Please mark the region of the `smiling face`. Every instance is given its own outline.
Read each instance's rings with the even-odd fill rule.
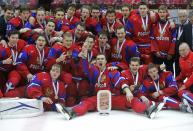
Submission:
[[[124,7],[121,8],[121,12],[124,17],[127,18],[128,17],[130,12],[129,7],[124,6]]]
[[[129,65],[130,69],[133,74],[137,74],[138,71],[140,67],[140,63],[137,61],[131,61]]]
[[[85,8],[82,8],[81,13],[81,18],[82,20],[86,20],[90,15],[90,13],[89,9]]]
[[[46,28],[47,32],[51,32],[55,30],[55,23],[51,21],[50,21],[46,24]]]
[[[11,18],[12,18],[14,14],[13,10],[6,10],[4,14],[4,16],[8,22]]]
[[[69,7],[67,11],[67,15],[70,17],[74,16],[76,9],[73,7]]]
[[[91,15],[93,15],[91,16],[98,19],[100,15],[100,11],[97,9],[92,9]]]
[[[98,38],[99,42],[99,45],[103,47],[105,47],[108,41],[108,39],[106,35],[101,35],[103,34],[99,35],[99,40]]]
[[[113,23],[114,22],[116,17],[114,12],[112,13],[108,13],[106,16],[108,23]]]
[[[138,9],[141,16],[144,17],[146,16],[148,11],[148,7],[145,5],[140,5]]]
[[[63,20],[64,18],[64,12],[62,11],[57,11],[55,15],[55,19],[59,20]]]
[[[94,43],[94,39],[90,37],[87,37],[83,45],[88,51],[91,51],[93,47]]]
[[[65,36],[63,37],[64,39],[63,38],[64,46],[69,49],[72,45],[73,39],[71,34],[71,36],[69,35],[70,36]]]
[[[125,38],[126,35],[125,30],[124,28],[119,28],[121,29],[117,29],[116,33],[118,40],[122,42]]]
[[[39,50],[43,50],[46,44],[46,40],[45,37],[41,36],[39,36],[36,41],[36,45]]]
[[[188,17],[188,15],[186,10],[182,10],[184,11],[179,11],[178,13],[178,17],[181,24],[185,23]]]
[[[85,28],[83,26],[79,25],[78,24],[75,30],[75,33],[76,37],[80,38],[83,33],[85,30]]]
[[[182,43],[179,47],[179,53],[181,57],[185,57],[189,54],[190,50],[189,45],[188,47],[187,43]]]
[[[11,34],[8,38],[9,42],[8,43],[9,47],[15,47],[19,39],[19,34]]]
[[[50,71],[50,73],[52,80],[57,80],[59,77],[61,72],[61,68],[58,66],[53,65]]]
[[[29,10],[25,10],[23,11],[22,11],[21,15],[24,21],[27,21],[31,14]]]

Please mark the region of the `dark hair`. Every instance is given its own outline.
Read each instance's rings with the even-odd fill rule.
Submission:
[[[37,35],[36,40],[40,37],[44,37],[46,41],[46,36],[43,34],[38,34],[38,37]]]
[[[142,5],[144,5],[148,7],[147,3],[145,2],[140,2],[138,7]]]
[[[36,11],[36,12],[40,11],[44,11],[45,13],[45,9],[43,7],[39,7]]]
[[[62,71],[62,66],[59,64],[54,64],[51,66],[53,67],[51,68],[56,67],[60,69],[60,74]]]
[[[96,57],[100,55],[101,55],[105,56],[105,60],[106,59],[106,55],[103,53],[98,53]]]
[[[132,57],[130,60],[130,65],[131,63],[132,62],[138,62],[140,65],[140,58],[138,57]]]
[[[108,33],[105,31],[101,31],[98,35],[98,36],[103,35],[108,36]]]
[[[21,12],[28,11],[30,12],[30,8],[26,6],[21,6],[20,9]]]
[[[90,10],[89,11],[90,13],[91,9],[89,5],[83,5],[81,8],[81,13],[83,8]]]
[[[81,22],[79,23],[78,23],[76,27],[79,25],[85,29],[86,27],[85,23]]]
[[[62,8],[56,8],[54,11],[55,15],[57,12],[64,12],[64,9]]]
[[[76,11],[76,5],[74,4],[70,4],[69,6],[68,4],[67,10],[70,8],[74,8]]]
[[[122,11],[122,8],[127,7],[130,11],[131,9],[130,5],[126,4],[124,4],[121,8]]]
[[[106,13],[106,17],[108,14],[113,14],[111,13],[116,14],[115,10],[113,9],[108,9]]]
[[[92,4],[92,9],[90,10],[100,10],[100,9],[99,5],[94,4],[93,6]]]
[[[90,34],[90,35],[87,36],[87,38],[92,38],[95,42],[95,36]]]
[[[168,6],[162,5],[160,7],[159,5],[158,11],[162,10],[166,10],[167,11],[168,10],[167,7]]]
[[[156,68],[157,70],[157,66],[155,64],[151,63],[149,64],[148,65],[148,70],[153,69],[151,68]]]
[[[55,26],[55,24],[54,20],[51,19],[46,22],[47,25],[50,21],[51,22],[54,23]]]
[[[6,5],[4,8],[5,13],[7,10],[11,10],[14,11],[14,7],[10,5]]]
[[[63,35],[63,37],[72,37],[73,36],[72,33],[68,32],[65,32]]]
[[[20,35],[19,31],[15,30],[10,30],[12,31],[9,31],[7,35],[8,35],[9,38],[11,35],[17,35],[15,34]]]
[[[125,32],[125,30],[124,26],[120,26],[116,28],[115,32],[117,33],[117,29],[118,30],[124,29]]]

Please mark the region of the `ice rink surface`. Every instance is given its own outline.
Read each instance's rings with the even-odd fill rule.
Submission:
[[[69,121],[65,120],[61,114],[54,112],[46,112],[42,115],[37,117],[28,118],[8,119],[1,119],[0,122],[0,131],[106,131],[161,131],[193,131],[193,114],[178,112],[180,111],[168,111],[164,110],[159,113],[159,115],[154,119],[150,119],[143,115],[137,114],[130,111],[111,111],[110,115],[106,116],[102,116],[97,113],[99,112],[92,112],[80,117],[77,117]]]

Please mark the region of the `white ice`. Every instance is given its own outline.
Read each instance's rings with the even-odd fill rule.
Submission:
[[[87,113],[86,115],[79,117],[77,117],[73,119],[68,121],[64,119],[62,115],[60,113],[52,112],[45,112],[42,116],[29,118],[11,119],[1,119],[0,122],[0,131],[106,131],[161,131],[193,131],[193,114],[179,112],[179,111],[164,110],[159,113],[159,115],[154,119],[150,119],[143,115],[137,114],[130,111],[111,111],[110,115],[106,116],[102,116],[100,115],[96,112]]]

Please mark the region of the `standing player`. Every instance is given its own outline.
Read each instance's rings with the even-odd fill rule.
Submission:
[[[153,54],[153,60],[154,64],[159,64],[159,65],[163,63],[164,62],[166,66],[166,70],[169,71],[173,71],[173,59],[175,51],[176,34],[176,30],[170,26],[170,23],[167,18],[168,16],[168,11],[166,6],[163,5],[159,7],[158,12],[159,18],[157,22],[153,25],[152,32],[151,50]]]
[[[111,60],[109,61],[117,61],[122,62],[126,64],[129,63],[131,57],[138,57],[139,55],[138,49],[136,44],[131,40],[126,40],[125,37],[126,35],[124,27],[120,27],[116,29],[116,32],[117,38],[112,39],[110,46],[111,44]]]
[[[126,31],[129,32],[131,39],[137,44],[139,51],[141,55],[142,62],[146,64],[152,62],[151,50],[150,39],[150,31],[152,27],[152,21],[150,15],[148,13],[148,8],[146,3],[142,2],[141,2],[138,9],[138,12],[133,14],[130,18],[130,22],[127,26],[126,24]]]

